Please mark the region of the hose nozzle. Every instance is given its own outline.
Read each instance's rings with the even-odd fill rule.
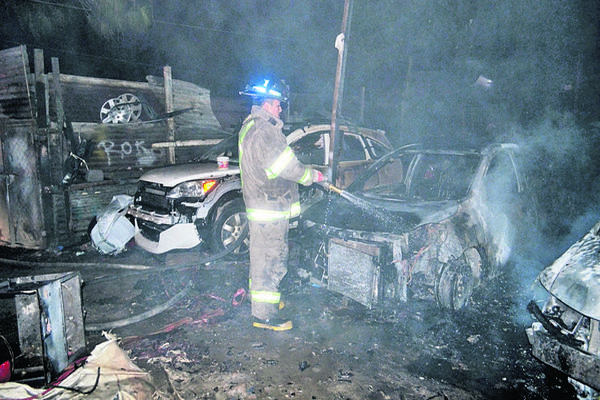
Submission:
[[[339,195],[343,194],[343,190],[326,181],[323,181],[315,183],[322,188],[321,189],[329,192],[333,192]]]
[[[318,183],[324,190],[337,193],[337,194],[341,194],[342,190],[336,187],[330,183],[326,181],[321,181],[323,182],[318,182]]]
[[[332,192],[334,192],[339,195],[341,195],[343,191],[335,186],[329,183],[327,189]]]

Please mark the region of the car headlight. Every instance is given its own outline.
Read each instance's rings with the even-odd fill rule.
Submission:
[[[199,198],[200,200],[204,199],[209,192],[217,185],[217,180],[199,180],[197,181],[191,181],[182,183],[176,186],[167,193],[167,198],[171,199],[186,198]]]

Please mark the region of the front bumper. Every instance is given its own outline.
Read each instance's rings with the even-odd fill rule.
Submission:
[[[200,244],[202,240],[199,236],[195,223],[186,223],[184,224],[178,224],[174,225],[170,228],[160,232],[158,241],[151,240],[143,236],[136,224],[136,228],[135,241],[136,245],[149,252],[155,254],[161,254],[171,250],[180,249],[187,249],[192,248]]]
[[[546,364],[562,372],[568,376],[597,390],[600,390],[600,356],[589,353],[560,342],[549,334],[539,322],[534,322],[531,327],[526,329],[528,339],[532,347],[532,352],[535,357]]]

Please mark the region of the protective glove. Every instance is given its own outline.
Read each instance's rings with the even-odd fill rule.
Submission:
[[[313,183],[316,183],[318,187],[319,187],[325,190],[325,191],[329,191],[330,186],[331,186],[328,180],[326,175],[317,170],[313,170]]]
[[[327,179],[326,178],[323,173],[322,173],[318,170],[314,169],[316,170],[313,170],[313,183],[320,182],[321,182]]]

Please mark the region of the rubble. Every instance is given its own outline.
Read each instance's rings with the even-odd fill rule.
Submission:
[[[285,309],[293,316],[295,328],[290,332],[267,333],[251,328],[250,305],[247,300],[238,298],[235,306],[234,297],[247,283],[247,263],[221,260],[203,264],[201,252],[184,252],[149,258],[135,248],[130,248],[111,259],[113,263],[140,264],[144,262],[153,268],[149,271],[82,267],[86,318],[99,322],[129,313],[133,305],[151,308],[177,295],[182,282],[193,281],[193,286],[185,296],[166,311],[141,321],[110,330],[118,338],[116,342],[132,362],[150,376],[155,397],[161,399],[426,399],[488,399],[521,398],[526,399],[575,398],[564,378],[547,369],[533,358],[522,326],[515,321],[510,279],[490,282],[491,297],[475,296],[469,309],[459,313],[443,311],[425,301],[416,301],[396,313],[385,314],[306,282],[295,274],[296,266],[292,260],[290,272],[284,281]],[[72,256],[87,266],[94,260],[105,261],[105,257],[89,249],[84,256]],[[101,331],[87,331],[88,348],[105,341]],[[63,252],[61,259],[68,260],[78,249]],[[110,296],[103,292],[102,281],[112,290]],[[0,267],[2,275],[16,270]],[[93,279],[106,276],[108,280]]]

